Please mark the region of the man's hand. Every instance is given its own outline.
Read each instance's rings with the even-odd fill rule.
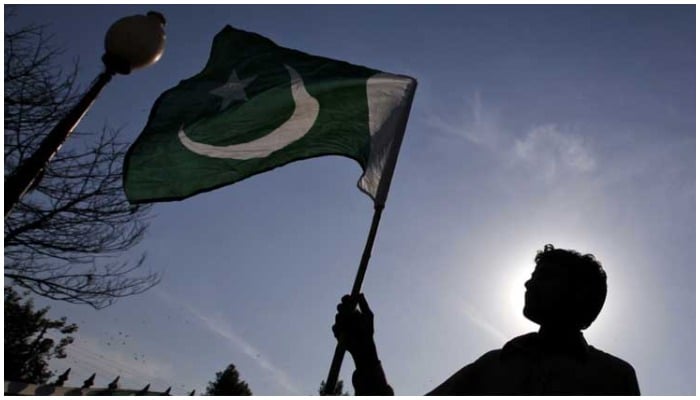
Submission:
[[[374,326],[374,316],[363,294],[361,294],[355,298],[348,295],[343,296],[340,303],[337,307],[338,312],[335,318],[335,323],[332,328],[335,336],[341,345],[350,353],[354,360],[357,369],[376,366],[379,362],[375,345],[373,340]]]

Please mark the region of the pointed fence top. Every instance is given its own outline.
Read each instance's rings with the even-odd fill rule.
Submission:
[[[117,376],[108,386],[108,390],[116,390],[118,387],[118,382],[120,378],[120,376]]]
[[[59,376],[54,384],[54,386],[63,386],[63,385],[68,378],[71,370],[71,368],[68,368],[64,373]]]
[[[81,388],[85,389],[90,388],[94,383],[94,381],[96,374],[97,373],[93,373],[88,379],[84,381],[83,385]]]

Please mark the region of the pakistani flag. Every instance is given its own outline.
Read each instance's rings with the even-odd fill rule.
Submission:
[[[373,198],[378,205],[384,204],[407,120],[416,84],[414,79],[307,54],[278,46],[267,38],[227,26],[214,39],[210,57],[203,71],[162,94],[153,107],[147,125],[125,157],[124,181],[127,198],[132,203],[178,200],[236,182],[294,161],[325,155],[341,155],[357,160],[364,172],[358,183],[359,188]]]

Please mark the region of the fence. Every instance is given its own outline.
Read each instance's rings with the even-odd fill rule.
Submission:
[[[141,389],[121,389],[118,387],[119,375],[105,388],[92,388],[96,374],[92,374],[83,384],[80,388],[76,387],[64,387],[63,384],[68,378],[71,369],[70,368],[61,374],[54,383],[43,385],[19,382],[5,381],[4,395],[37,396],[127,396],[131,395],[140,396],[169,396],[171,388],[169,386],[164,392],[150,391],[150,383]],[[195,393],[194,390],[188,394],[193,397]]]

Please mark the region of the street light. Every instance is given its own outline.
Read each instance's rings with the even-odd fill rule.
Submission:
[[[115,22],[108,30],[105,37],[105,53],[102,57],[105,69],[76,104],[43,140],[36,151],[19,165],[5,180],[5,218],[30,187],[38,181],[43,170],[80,121],[104,87],[116,73],[123,74],[151,65],[159,60],[165,48],[165,18],[158,12],[151,11],[144,15],[136,15],[123,18]]]

